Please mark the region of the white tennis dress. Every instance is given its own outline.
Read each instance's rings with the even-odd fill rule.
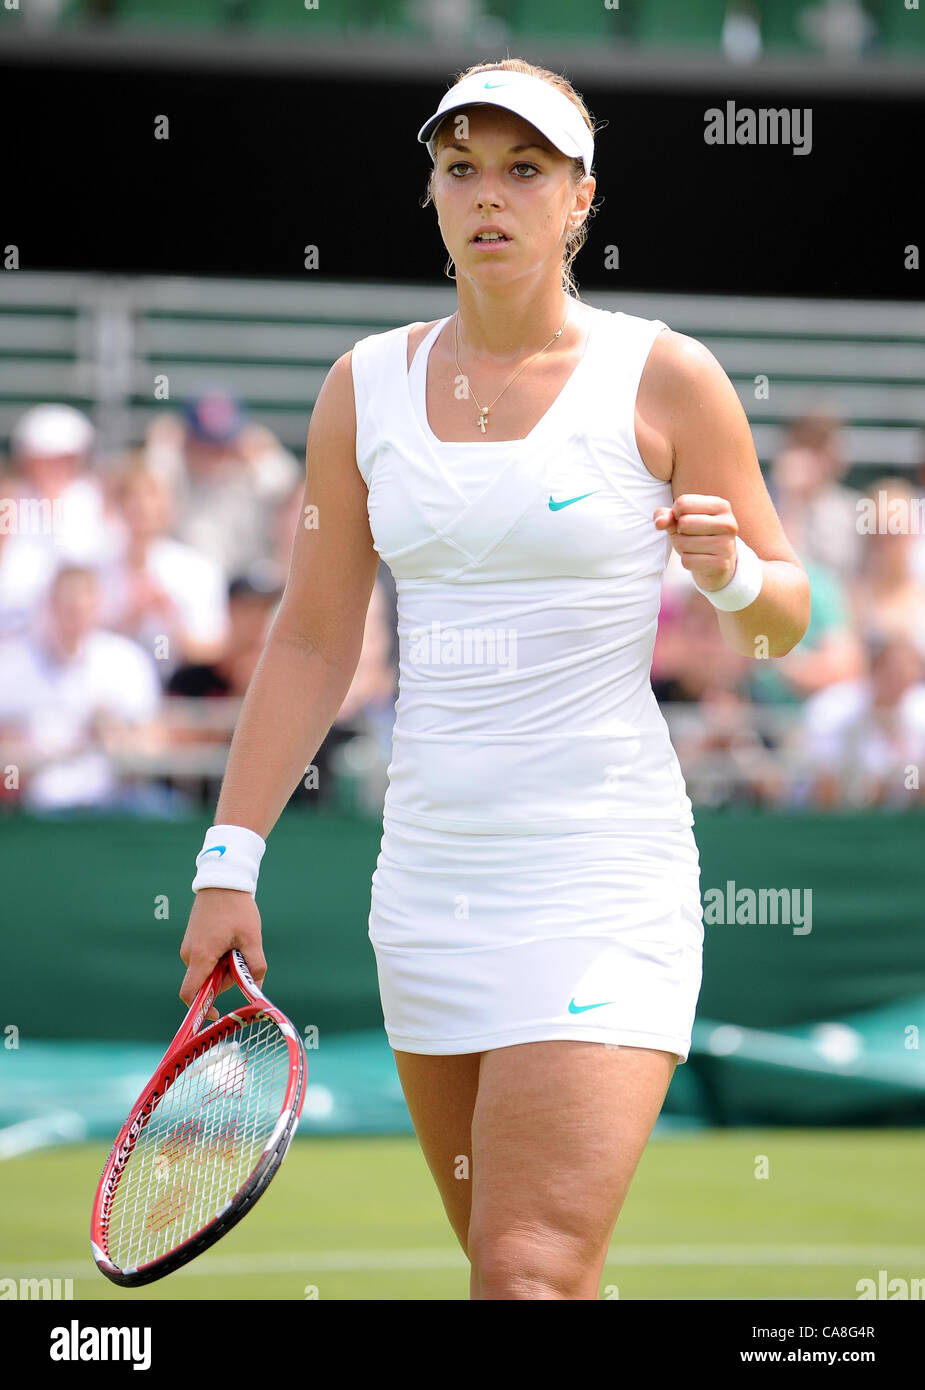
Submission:
[[[353,350],[358,466],[368,488],[368,510],[375,547],[397,580],[400,682],[380,852],[373,876],[369,933],[376,957],[386,1031],[392,1048],[416,1053],[459,1054],[548,1039],[580,1039],[668,1050],[686,1061],[701,978],[703,934],[699,863],[690,801],[649,678],[669,538],[654,527],[653,511],[672,502],[672,487],[649,474],[635,445],[634,406],[642,369],[662,322],[594,309],[583,356],[552,406],[524,440],[443,444],[430,431],[425,408],[426,357],[447,318],[433,326],[407,370],[408,326],[363,338]]]

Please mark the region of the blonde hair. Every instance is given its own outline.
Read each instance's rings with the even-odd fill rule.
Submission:
[[[584,102],[566,77],[518,58],[507,58],[500,61],[475,64],[458,74],[454,86],[473,74],[499,70],[523,73],[547,82],[571,101],[579,111],[589,130],[595,133],[594,121]],[[562,283],[564,291],[570,296],[577,297],[578,286],[572,271],[573,262],[587,239],[587,223],[597,210],[596,205],[591,205],[586,216],[578,226],[568,230],[562,264]],[[581,158],[570,159],[572,179],[576,186],[586,176]],[[425,207],[432,202],[435,170],[432,170],[428,180],[426,196],[421,205]],[[448,259],[446,271],[448,275],[452,260]]]

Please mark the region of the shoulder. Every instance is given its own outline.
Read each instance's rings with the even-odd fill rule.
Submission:
[[[348,405],[352,424],[355,408],[355,388],[359,373],[392,352],[397,340],[416,335],[415,346],[420,340],[420,336],[433,326],[433,322],[429,324],[414,323],[371,334],[357,341],[352,348],[335,360],[328,372],[318,396],[316,406],[332,402],[340,412]]]
[[[664,457],[661,464],[662,476],[672,478],[675,461],[682,450],[686,453],[714,448],[718,438],[741,450],[752,444],[746,415],[733,384],[712,352],[696,338],[665,328],[654,340],[641,377],[637,399],[637,420],[652,439],[659,441]]]
[[[616,333],[628,331],[648,348],[642,367],[635,403],[635,431],[638,450],[648,471],[661,482],[671,482],[675,468],[678,442],[682,438],[685,424],[695,415],[703,398],[703,377],[709,370],[708,359],[715,361],[704,346],[696,340],[662,325],[661,321],[643,319],[621,313],[613,316]]]
[[[313,488],[315,505],[320,505],[320,497],[326,497],[330,506],[331,488],[341,499],[350,495],[355,506],[365,508],[365,480],[358,465],[358,454],[363,452],[360,438],[361,424],[369,415],[369,390],[363,384],[363,370],[359,363],[367,339],[359,342],[335,361],[326,376],[311,411],[307,433],[306,464]],[[362,428],[368,431],[368,422]]]
[[[309,439],[321,431],[326,434],[339,431],[354,438],[356,426],[356,415],[354,385],[354,358],[362,344],[358,344],[335,360],[325,377],[311,411],[309,426]]]
[[[426,333],[438,320],[425,324],[417,321],[367,335],[355,343],[353,349],[343,356],[352,362],[362,363],[392,352],[397,341],[413,341],[415,348]]]
[[[688,335],[667,328],[656,336],[646,363],[643,380],[656,392],[681,402],[698,399],[703,394],[732,387],[724,370],[712,352],[700,341]]]
[[[441,320],[437,319],[427,322],[416,322],[406,326],[400,331],[407,334],[407,365],[409,369],[415,353],[418,347],[428,334]]]

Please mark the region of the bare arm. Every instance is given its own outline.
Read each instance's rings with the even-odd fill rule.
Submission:
[[[652,425],[651,436],[663,444],[663,454],[670,459],[670,477],[675,500],[673,507],[656,513],[656,526],[668,531],[683,563],[704,590],[724,587],[735,571],[737,533],[763,561],[764,580],[761,592],[751,605],[737,612],[716,611],[722,634],[731,647],[745,656],[779,656],[791,650],[805,635],[811,611],[808,578],[786,537],[762,477],[745,412],[728,377],[708,349],[694,339],[668,331],[660,334],[652,348],[640,392],[641,406]]]
[[[366,616],[378,565],[368,521],[366,488],[355,462],[356,425],[350,357],[348,353],[334,364],[324,383],[311,418],[306,451],[307,472],[302,521],[296,532],[287,584],[261,656],[246,693],[231,744],[214,823],[242,825],[267,838],[298,782],[329,730],[349,688],[359,660]],[[180,953],[188,968],[180,993],[188,1004],[220,956],[234,945],[241,949],[258,983],[267,970],[260,943],[260,922],[253,896],[236,890],[209,888],[198,892]]]
[[[266,838],[334,721],[352,681],[359,660],[366,617],[378,563],[369,528],[366,488],[356,466],[353,388],[348,354],[338,360],[328,374],[312,416],[307,443],[307,477],[301,523],[297,529],[286,588],[243,703],[230,751],[215,818],[216,822],[243,825]],[[305,508],[315,509],[307,518]]]

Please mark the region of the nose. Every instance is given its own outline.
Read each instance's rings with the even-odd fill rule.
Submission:
[[[502,199],[493,175],[484,173],[480,180],[476,195],[476,203],[480,210],[488,206],[498,209],[502,204]]]

